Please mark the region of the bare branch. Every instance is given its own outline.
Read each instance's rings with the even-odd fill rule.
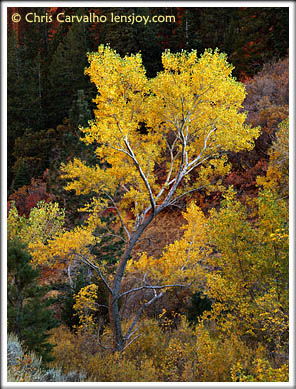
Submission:
[[[170,154],[171,161],[170,163],[170,167],[166,180],[156,197],[157,200],[160,196],[161,196],[165,189],[169,184],[171,175],[173,170],[174,161],[175,159],[173,153],[173,151],[177,138],[175,138],[173,143],[171,147],[169,144],[166,139],[166,141]]]
[[[106,234],[105,232],[105,236],[109,236],[117,238],[121,240],[126,243],[128,241],[122,237],[123,236],[117,234],[113,234],[110,229],[106,228],[107,232]]]
[[[125,338],[126,341],[132,337],[134,333],[136,333],[139,329],[141,327],[136,327],[129,335],[127,338]]]
[[[171,120],[173,119],[171,119],[164,114],[162,113],[160,113],[161,115],[164,119],[164,120],[168,122],[178,131],[179,129],[176,123]]]
[[[188,167],[191,167],[195,165],[200,159],[202,155],[206,149],[207,147],[207,143],[210,136],[216,129],[213,125],[212,131],[211,129],[205,138],[203,149],[202,149],[197,157],[192,161],[188,164]]]
[[[106,143],[106,146],[111,148],[112,149],[123,153],[129,156],[130,158],[131,156],[127,151],[123,149],[117,148],[108,143]]]
[[[100,307],[104,307],[104,308],[108,309],[108,306],[107,305],[95,303],[95,306]]]
[[[73,287],[73,283],[71,275],[71,263],[69,263],[67,271],[68,273],[69,282],[72,292],[74,291]]]
[[[139,334],[135,337],[126,345],[125,346],[121,351],[123,351],[132,343],[139,337],[142,335],[140,334]]]
[[[98,337],[98,343],[100,347],[106,350],[109,350],[107,349],[112,350],[113,350],[113,347],[111,346],[106,346],[101,343]]]
[[[118,298],[120,298],[128,294],[139,291],[145,289],[150,289],[157,290],[172,287],[187,287],[187,285],[179,284],[170,284],[168,285],[158,286],[146,285],[136,288],[134,288],[120,294]]]
[[[210,155],[206,157],[205,157],[202,159],[198,161],[193,165],[192,164],[191,168],[186,171],[185,175],[187,175],[188,174],[198,166],[200,165],[211,157]]]
[[[123,219],[119,210],[112,196],[108,195],[110,194],[106,192],[104,192],[106,196],[110,199],[113,205],[113,206],[117,213],[120,220],[122,226],[128,238],[129,241],[130,239],[130,234],[127,228],[124,223]]]
[[[99,275],[101,279],[111,294],[113,295],[113,291],[106,280],[105,279],[100,270],[100,269],[87,258],[84,256],[76,252],[74,252],[74,254],[80,257],[83,262],[95,270]]]
[[[155,202],[150,185],[138,161],[137,160],[135,155],[130,145],[129,144],[127,136],[125,136],[124,140],[127,148],[133,161],[136,166],[145,185],[148,191],[150,199],[151,206],[153,210],[153,213],[155,213],[156,206]]]
[[[136,166],[145,185],[149,193],[150,200],[153,211],[154,212],[155,212],[156,206],[155,202],[150,185],[138,161],[137,160],[135,155],[128,141],[127,135],[124,136],[124,134],[122,130],[119,122],[116,115],[112,115],[116,121],[117,126],[120,132],[124,137],[124,141],[128,151],[121,149],[115,149],[119,151],[123,152],[129,156],[133,161]]]
[[[106,350],[108,349],[112,350],[114,348],[111,346],[103,345],[100,340],[100,333],[103,322],[103,320],[99,320],[99,324],[97,332],[97,337],[99,346],[104,349]]]
[[[201,189],[205,187],[206,186],[200,186],[200,187],[192,189],[188,191],[183,193],[183,194],[178,196],[170,201],[169,204],[170,205],[175,205],[176,202],[183,197],[189,194],[190,193],[201,190]]]
[[[144,304],[142,306],[138,311],[133,321],[124,338],[127,339],[129,339],[130,335],[132,332],[140,316],[144,310],[146,308],[159,299],[165,294],[162,291],[161,293],[157,295],[155,291],[155,294],[153,298],[151,300]]]

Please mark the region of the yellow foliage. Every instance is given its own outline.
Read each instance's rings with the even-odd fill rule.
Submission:
[[[286,352],[288,344],[289,303],[288,288],[288,259],[289,255],[287,226],[288,214],[287,206],[284,200],[278,199],[274,193],[267,191],[260,193],[257,202],[257,220],[255,225],[248,220],[248,210],[238,201],[234,197],[234,193],[231,189],[225,196],[226,198],[219,211],[212,210],[207,221],[207,232],[208,242],[217,249],[217,254],[209,256],[205,262],[209,270],[205,276],[206,281],[205,292],[214,302],[210,316],[216,323],[221,332],[230,335],[235,332],[241,337],[245,336],[257,342],[264,342],[269,349],[276,353]],[[203,315],[204,320],[208,320],[208,312]]]
[[[27,245],[30,242],[38,242],[36,241],[46,242],[47,239],[51,239],[63,230],[65,214],[63,209],[60,209],[58,203],[45,203],[44,201],[40,201],[35,207],[31,209],[28,219],[25,215],[20,216],[14,202],[12,202],[8,215],[7,224],[7,234],[8,240],[18,239]]]
[[[186,282],[188,284],[194,280],[194,287],[196,290],[200,286],[199,279],[201,282],[203,271],[199,264],[205,256],[210,254],[210,248],[206,246],[207,239],[205,227],[206,225],[206,219],[202,211],[192,202],[183,216],[187,223],[183,229],[185,230],[183,238],[166,247],[161,257],[157,259],[149,257],[144,253],[136,260],[131,259],[128,263],[126,271],[130,273],[137,272],[145,273],[149,279],[160,283],[170,284]]]
[[[83,288],[81,288],[79,292],[74,296],[75,300],[75,304],[73,305],[73,309],[78,313],[76,313],[79,317],[79,321],[80,327],[86,329],[90,329],[94,327],[93,312],[97,310],[97,306],[96,301],[98,297],[97,294],[98,286],[94,284],[90,284]]]
[[[219,184],[212,185],[213,177],[229,173],[229,167],[226,156],[221,158],[220,151],[251,149],[259,132],[258,128],[250,128],[244,124],[246,114],[239,111],[245,96],[244,86],[231,77],[232,66],[227,63],[225,55],[218,52],[206,51],[199,59],[196,52],[172,54],[167,50],[162,57],[164,70],[153,79],[147,79],[140,54],[121,57],[108,46],[100,46],[97,53],[90,53],[88,57],[90,65],[85,72],[97,87],[98,95],[94,100],[96,104],[95,119],[89,123],[89,127],[81,130],[85,136],[81,138],[86,144],[97,143],[96,154],[100,162],[100,166],[90,167],[76,159],[62,167],[63,175],[68,181],[66,190],[75,190],[77,194],[94,193],[114,198],[116,193],[122,194],[117,205],[123,220],[133,230],[135,224],[126,219],[127,212],[132,212],[137,221],[147,214],[152,196],[157,206],[162,204],[181,172],[186,185],[181,189],[175,188],[176,198],[204,186],[209,190],[220,189]],[[201,164],[199,179],[192,184],[185,176]],[[162,182],[157,176],[156,172],[161,163],[164,169]],[[139,133],[139,123],[144,123],[148,132],[144,136]],[[106,208],[106,203],[96,204],[96,211]]]
[[[269,150],[269,164],[267,172],[265,177],[258,177],[257,180],[258,185],[262,185],[266,189],[276,191],[284,197],[288,199],[289,191],[289,119],[287,118],[279,124],[275,139],[272,145]]]
[[[267,350],[274,353],[276,369],[281,369],[276,357],[287,353],[289,322],[288,269],[288,209],[285,200],[278,198],[276,194],[268,190],[260,193],[253,210],[249,210],[237,200],[235,192],[230,188],[224,195],[225,199],[219,211],[212,209],[207,219],[196,205],[191,204],[184,216],[187,222],[183,238],[170,245],[159,259],[150,258],[144,253],[137,261],[128,263],[128,272],[143,272],[148,280],[171,283],[192,282],[191,289],[201,290],[213,301],[212,310],[203,314],[201,320],[199,342],[207,358],[199,363],[205,364],[205,374],[201,380],[208,380],[209,369],[216,380],[225,380],[229,373],[224,362],[230,356],[229,351],[236,341],[237,350],[229,366],[237,361],[237,355],[242,354],[242,364],[248,361],[248,351],[242,351],[246,346],[242,339],[246,339],[257,344],[263,343]],[[207,331],[202,331],[203,327],[207,328],[208,323],[213,323],[216,328],[216,334],[223,339],[223,343],[214,340]],[[249,213],[256,216],[256,222],[249,221]],[[261,380],[260,376],[255,372],[254,380]],[[225,355],[221,352],[225,346]],[[235,332],[235,341],[232,337]],[[214,360],[209,356],[214,355]],[[213,366],[218,367],[213,371]],[[220,364],[221,370],[217,369]]]
[[[50,341],[56,343],[55,352],[56,360],[51,364],[55,367],[63,368],[64,372],[75,370],[85,373],[89,381],[98,382],[216,382],[244,381],[275,382],[288,381],[288,369],[286,364],[276,367],[272,367],[267,359],[268,352],[263,345],[249,345],[241,339],[239,335],[234,332],[229,336],[218,335],[217,331],[208,330],[201,322],[196,328],[190,327],[184,316],[180,318],[176,328],[169,330],[161,329],[157,320],[153,319],[142,319],[139,324],[138,337],[125,349],[120,353],[102,349],[96,341],[98,334],[78,330],[76,334],[63,327],[52,330],[52,336]],[[106,345],[110,335],[110,329],[106,327],[101,337],[102,343]]]
[[[44,243],[40,241],[29,243],[29,247],[34,263],[39,264],[46,263],[46,264],[55,266],[66,261],[70,261],[74,259],[80,259],[80,256],[87,256],[90,260],[92,257],[89,251],[89,246],[94,244],[99,241],[93,234],[93,229],[86,226],[76,227],[71,231],[66,231],[61,233]]]
[[[57,237],[64,233],[64,225],[65,213],[63,209],[60,209],[58,203],[46,203],[42,200],[31,210],[28,218],[19,215],[14,202],[12,203],[8,214],[7,225],[7,234],[9,240],[18,239],[25,244],[28,245],[28,249],[32,257],[32,264],[44,264],[49,262],[49,256],[51,255],[48,251],[47,241],[54,242]]]
[[[242,367],[241,363],[237,362],[233,367],[231,372],[232,380],[236,382],[289,382],[289,374],[288,365],[286,364],[281,365],[279,368],[272,368],[267,359],[257,358],[253,363],[250,369],[252,374],[246,374],[245,370]]]

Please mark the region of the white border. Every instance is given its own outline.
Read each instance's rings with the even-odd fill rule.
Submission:
[[[18,1],[2,1],[1,6],[1,41],[2,45],[1,78],[2,82],[1,95],[2,106],[1,115],[1,208],[1,248],[2,258],[6,259],[2,261],[1,282],[2,314],[1,339],[2,353],[1,364],[5,369],[4,375],[2,370],[1,381],[3,388],[34,387],[56,388],[61,387],[130,387],[204,387],[208,388],[231,387],[273,387],[294,388],[295,382],[295,293],[295,269],[294,262],[295,244],[294,240],[295,234],[295,170],[294,166],[295,160],[295,71],[295,6],[294,1],[195,1],[135,1],[85,1],[81,2],[69,1]],[[6,346],[7,338],[6,315],[7,311],[5,302],[7,298],[6,285],[7,274],[6,267],[7,233],[6,221],[7,199],[7,174],[6,170],[7,162],[7,73],[7,7],[37,7],[42,6],[51,7],[58,6],[79,7],[78,4],[83,6],[114,7],[168,7],[238,7],[242,6],[257,7],[289,7],[290,11],[289,24],[290,22],[289,34],[290,76],[289,84],[290,90],[290,137],[289,141],[290,147],[290,175],[289,179],[290,187],[290,271],[289,279],[290,313],[290,383],[227,383],[223,382],[215,383],[204,382],[198,383],[176,383],[172,382],[166,383],[142,383],[138,382],[124,383],[104,382],[86,383],[15,383],[7,382],[6,365],[7,350]]]

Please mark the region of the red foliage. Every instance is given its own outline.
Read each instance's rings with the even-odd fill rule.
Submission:
[[[259,176],[262,176],[266,174],[268,163],[268,161],[264,159],[261,159],[253,166],[245,170],[234,170],[225,178],[224,183],[227,187],[228,186],[232,185],[236,191],[237,190],[239,195],[247,193],[249,195],[256,194],[258,190],[256,182],[256,178]]]
[[[46,182],[42,179],[36,179],[32,178],[30,185],[23,186],[16,191],[11,195],[9,196],[8,209],[10,208],[10,202],[14,201],[20,215],[25,214],[28,218],[31,208],[35,207],[39,201],[43,200],[47,203],[55,200],[55,196],[47,192],[47,186]],[[46,175],[45,171],[43,179]]]

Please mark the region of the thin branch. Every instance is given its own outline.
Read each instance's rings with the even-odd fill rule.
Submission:
[[[206,149],[207,148],[207,144],[209,137],[216,129],[217,128],[213,127],[212,130],[210,130],[204,141],[204,145],[203,148],[197,157],[187,165],[189,166],[187,167],[191,167],[191,166],[196,164],[200,159],[202,155]]]
[[[80,257],[83,262],[95,270],[99,275],[101,279],[111,294],[113,294],[113,291],[106,280],[105,279],[101,272],[99,268],[90,261],[84,256],[76,252],[74,254]]]
[[[150,199],[150,201],[153,211],[154,214],[155,212],[156,206],[155,202],[150,185],[138,161],[137,160],[135,155],[130,145],[129,144],[127,136],[125,136],[124,140],[127,148],[130,154],[133,161],[136,166],[145,185],[148,191]]]
[[[136,333],[139,329],[139,327],[137,327],[129,334],[128,338],[125,338],[126,341],[132,337],[134,333]]]
[[[71,263],[69,263],[67,271],[68,273],[69,282],[72,292],[74,291],[72,278],[71,275]]]
[[[140,334],[139,334],[135,337],[126,345],[125,346],[121,351],[122,352],[123,351],[132,343],[139,337],[142,335]]]
[[[142,222],[143,222],[148,212],[152,209],[151,206],[148,206],[142,213],[141,217],[140,215],[141,221]]]
[[[175,138],[173,143],[172,146],[170,146],[166,139],[166,141],[170,153],[170,157],[171,159],[169,172],[168,172],[166,180],[156,197],[157,200],[160,196],[161,196],[165,189],[169,184],[170,178],[173,170],[174,160],[175,160],[174,158],[173,151],[177,138]]]
[[[106,196],[110,199],[118,215],[122,226],[127,235],[129,241],[130,239],[130,234],[126,226],[125,225],[119,209],[118,208],[112,196],[108,195],[110,194],[106,192],[104,192]]]
[[[168,122],[178,131],[179,129],[176,123],[171,119],[164,114],[162,113],[159,114],[164,118],[164,120]]]
[[[130,158],[131,156],[127,151],[123,149],[117,148],[108,143],[104,144],[108,147],[110,147],[110,148],[123,153],[129,156]]]
[[[171,287],[187,287],[187,285],[179,284],[170,284],[168,285],[158,286],[146,285],[136,288],[134,288],[120,294],[118,298],[120,298],[128,294],[139,291],[145,289],[149,289],[158,290]]]
[[[95,306],[100,307],[104,307],[104,308],[108,309],[108,306],[107,305],[95,303]]]
[[[109,236],[117,238],[121,240],[126,243],[128,241],[121,236],[117,234],[113,234],[109,228],[106,228],[107,231],[108,232],[103,235],[108,236]]]
[[[99,346],[106,350],[109,350],[107,349],[112,350],[113,350],[113,347],[111,346],[105,346],[101,343],[99,339],[98,338],[98,342]]]
[[[112,350],[114,348],[111,346],[103,345],[100,340],[100,333],[103,322],[103,320],[100,320],[99,322],[99,326],[97,332],[97,337],[99,346],[106,350],[108,349]]]
[[[183,197],[188,194],[192,192],[198,191],[205,187],[206,186],[200,186],[200,187],[192,189],[188,191],[183,193],[183,194],[178,196],[170,201],[168,205],[175,205],[176,202]]]
[[[116,115],[112,115],[116,121],[117,126],[120,132],[124,137],[124,141],[127,148],[128,152],[124,150],[120,149],[119,151],[121,151],[128,155],[133,161],[137,168],[140,174],[141,178],[142,178],[147,189],[149,193],[150,200],[153,211],[155,213],[156,206],[155,202],[150,185],[138,161],[137,160],[135,155],[128,141],[127,135],[124,136],[124,134],[122,130],[119,122]]]
[[[192,241],[190,241],[189,249],[187,251],[187,257],[184,264],[181,268],[181,271],[185,270],[186,266],[186,265],[189,261],[191,257],[190,258],[190,253],[192,250]]]
[[[202,159],[198,161],[193,165],[192,165],[190,169],[186,170],[186,173],[183,175],[187,175],[188,174],[198,166],[205,162],[207,160],[212,156],[210,155],[206,157],[205,157]]]
[[[142,306],[138,311],[133,321],[124,338],[127,339],[129,339],[130,335],[138,320],[140,316],[144,310],[146,308],[159,299],[165,294],[162,291],[161,293],[157,295],[155,291],[155,294],[153,298],[151,300],[144,304]]]

